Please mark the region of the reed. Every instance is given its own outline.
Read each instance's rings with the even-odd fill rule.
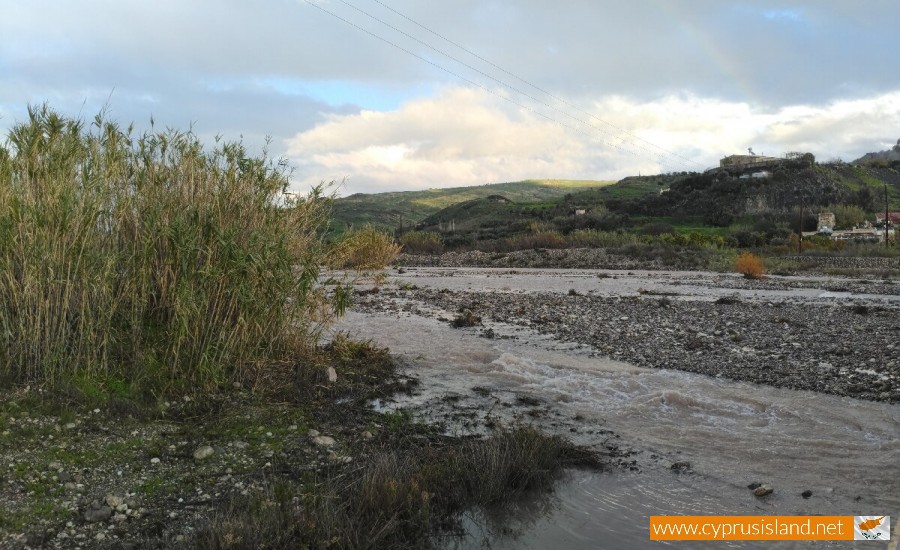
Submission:
[[[392,262],[400,252],[402,246],[396,243],[391,236],[371,226],[367,226],[347,233],[330,249],[327,263],[331,268],[338,269],[352,268],[358,270],[375,270],[382,269]]]
[[[0,375],[7,382],[72,386],[83,391],[105,391],[116,388],[157,396],[171,391],[202,392],[241,376],[258,361],[274,355],[290,341],[314,330],[321,301],[316,283],[324,249],[319,235],[327,213],[320,189],[306,197],[282,199],[289,181],[286,163],[249,155],[243,144],[218,142],[209,150],[190,132],[149,132],[137,135],[98,114],[91,124],[60,116],[46,106],[29,108],[28,120],[14,125],[0,151]]]

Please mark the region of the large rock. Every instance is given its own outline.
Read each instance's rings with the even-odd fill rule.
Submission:
[[[112,508],[106,506],[102,506],[96,509],[92,507],[85,511],[85,520],[90,523],[102,522],[108,520],[113,514]]]

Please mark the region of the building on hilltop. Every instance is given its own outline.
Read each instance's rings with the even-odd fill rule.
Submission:
[[[830,212],[820,212],[818,218],[817,232],[823,232],[823,229],[826,229],[830,231],[835,229],[836,222],[836,218],[834,213]]]
[[[749,170],[759,168],[764,168],[774,166],[782,163],[785,159],[758,155],[730,155],[720,159],[720,168],[729,169]]]

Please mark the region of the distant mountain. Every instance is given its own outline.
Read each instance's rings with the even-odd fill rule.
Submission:
[[[464,187],[370,194],[356,194],[334,200],[333,208],[333,231],[342,232],[349,226],[357,227],[368,224],[387,230],[397,229],[402,224],[404,228],[414,227],[430,215],[455,204],[495,195],[516,203],[539,203],[554,200],[579,191],[604,187],[615,183],[611,181],[589,180],[555,180],[532,180]]]
[[[868,153],[852,162],[854,164],[871,164],[881,162],[891,163],[890,162],[900,161],[900,140],[898,140],[896,145],[893,146],[892,149],[879,152]]]

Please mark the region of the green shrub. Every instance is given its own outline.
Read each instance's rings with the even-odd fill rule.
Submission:
[[[243,375],[258,360],[270,357],[294,336],[313,329],[321,299],[315,285],[323,250],[318,236],[327,213],[318,191],[305,198],[281,200],[289,181],[285,164],[250,155],[240,143],[220,143],[208,151],[193,134],[173,131],[135,135],[98,115],[92,125],[60,116],[46,106],[29,109],[28,121],[14,125],[0,153],[0,378],[17,383],[40,383],[111,388],[112,381],[150,396],[173,390],[202,391]]]
[[[613,247],[618,247],[632,244],[636,244],[640,242],[640,238],[630,233],[620,232],[611,232],[586,229],[574,231],[568,235],[568,239],[573,246],[578,247],[592,247],[596,248]]]
[[[564,248],[567,246],[565,238],[559,233],[555,231],[541,231],[537,233],[517,236],[505,239],[504,246],[506,251],[532,249],[553,249]]]

